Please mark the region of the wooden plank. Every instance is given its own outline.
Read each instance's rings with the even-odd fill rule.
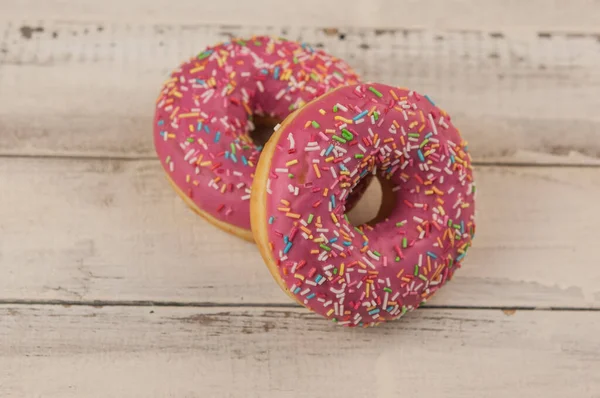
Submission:
[[[417,2],[409,0],[331,0],[326,2],[318,0],[304,0],[299,7],[283,7],[272,0],[255,0],[251,2],[240,2],[236,0],[225,0],[199,3],[195,0],[129,0],[125,2],[117,0],[107,0],[100,2],[93,0],[80,0],[66,4],[64,0],[18,0],[4,3],[0,19],[51,19],[83,22],[108,20],[117,22],[174,23],[195,24],[199,23],[252,25],[256,26],[277,25],[282,23],[316,27],[337,26],[369,27],[373,28],[402,27],[481,29],[498,28],[527,29],[550,28],[554,30],[579,31],[596,30],[600,24],[600,5],[595,0],[572,0],[568,2],[538,0],[518,1],[492,0],[422,0]]]
[[[304,40],[346,59],[368,80],[408,86],[428,94],[449,111],[469,142],[472,153],[478,162],[488,162],[600,164],[600,96],[600,33],[553,33],[546,31],[523,32],[516,30],[488,31],[457,29],[448,30],[407,28],[389,29],[352,28],[326,29],[307,27],[252,27],[167,24],[128,24],[103,20],[96,23],[68,22],[0,22],[0,130],[4,134],[0,144],[0,154],[19,155],[113,156],[137,158],[154,156],[151,138],[153,103],[162,82],[176,65],[206,46],[236,36],[247,36],[258,33],[281,34],[295,40]]]
[[[4,187],[0,209],[0,300],[139,300],[228,303],[292,303],[272,279],[254,245],[228,235],[212,227],[187,209],[168,184],[157,160],[128,161],[122,160],[0,158],[0,186]],[[600,213],[595,211],[600,190],[600,168],[510,167],[479,167],[476,171],[478,186],[477,235],[464,267],[449,286],[430,302],[434,305],[563,307],[600,307],[600,272],[593,249],[596,245],[596,229],[600,222]],[[377,210],[380,195],[374,185],[354,217],[358,220]]]
[[[376,329],[342,329],[301,309],[122,307],[0,306],[0,394],[4,397],[152,397],[337,397],[360,396],[389,397],[397,396],[492,397],[523,396],[538,398],[598,397],[600,392],[600,312],[519,311],[509,316],[499,310],[420,310],[400,320]]]

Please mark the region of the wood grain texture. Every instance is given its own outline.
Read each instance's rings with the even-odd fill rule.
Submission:
[[[121,160],[0,158],[0,186],[11,188],[3,190],[0,211],[0,300],[124,300],[232,303],[291,303],[271,278],[255,246],[219,231],[191,212],[171,189],[158,162],[151,160]],[[510,167],[488,167],[476,168],[478,187],[477,235],[464,267],[449,286],[431,301],[432,305],[558,307],[600,307],[600,272],[594,252],[600,213],[595,211],[600,185],[600,168]],[[354,216],[354,220],[364,220],[378,208],[379,200],[374,186]]]
[[[292,397],[331,398],[355,396],[381,397],[408,396],[479,398],[519,396],[553,398],[576,397],[600,397],[600,313],[521,311],[508,315],[499,310],[420,310],[400,320],[376,329],[342,329],[301,309],[183,308],[118,307],[0,306],[0,395],[5,398],[38,397],[141,397]]]
[[[383,28],[411,27],[477,29],[487,29],[491,27],[530,30],[550,27],[554,30],[571,31],[596,31],[600,23],[600,4],[593,0],[571,0],[567,2],[555,0],[529,0],[525,2],[517,0],[370,0],[366,2],[362,0],[304,0],[293,7],[282,7],[280,2],[273,0],[254,0],[250,2],[231,0],[212,1],[182,0],[175,2],[168,0],[105,0],[101,2],[93,0],[17,0],[3,3],[1,19],[27,18],[40,20],[51,19],[84,22],[109,20],[117,22],[176,23],[194,24],[198,23],[252,25],[258,26],[275,25],[283,23],[299,26],[323,27],[328,26]]]
[[[15,20],[0,22],[0,130],[4,136],[0,143],[0,155],[87,156],[145,158],[154,156],[151,138],[151,129],[155,98],[163,81],[174,67],[206,46],[236,36],[249,36],[253,34],[280,34],[294,40],[303,40],[345,59],[367,80],[407,86],[428,94],[450,113],[468,141],[476,162],[487,162],[600,164],[600,78],[600,32],[559,33],[554,30],[523,31],[516,29],[494,30],[493,25],[487,30],[398,27],[392,29],[372,28],[259,27],[163,23],[134,24],[101,19],[97,22]],[[115,17],[101,12],[98,17]]]

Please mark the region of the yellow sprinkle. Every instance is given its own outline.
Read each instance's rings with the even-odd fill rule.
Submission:
[[[301,215],[296,213],[287,212],[286,215],[288,217],[292,218],[297,219],[301,218]]]
[[[317,178],[321,178],[321,175],[320,170],[315,162],[314,164],[313,162],[313,168],[317,177]]]
[[[334,309],[331,309],[327,312],[327,316],[331,316],[332,313],[333,315]]]
[[[296,273],[295,272],[294,277],[303,281],[305,280],[305,277],[303,275]]]
[[[340,276],[343,275],[344,271],[345,264],[343,263],[341,263],[340,268],[339,274]]]
[[[342,121],[345,123],[349,124],[353,124],[353,120],[345,118],[341,116],[338,115],[334,117],[334,119]]]
[[[222,186],[220,191],[222,192],[220,193],[224,193],[226,189],[226,185],[225,182]]]
[[[323,193],[323,195],[325,198],[328,194],[328,188],[324,188]]]
[[[445,212],[442,206],[437,206],[438,210],[439,210],[441,215],[444,216],[445,216],[446,213]]]
[[[286,167],[288,167],[294,165],[298,163],[298,160],[296,159],[292,159],[294,160],[291,160],[287,162],[286,163]]]
[[[399,128],[400,126],[396,120],[393,120],[392,122],[396,128]]]
[[[199,113],[197,112],[190,112],[188,113],[183,113],[178,116],[180,117],[178,118],[183,119],[191,117],[198,117],[199,115]]]
[[[324,160],[327,162],[330,162],[334,160],[334,157],[332,156],[328,157]]]
[[[212,161],[208,160],[210,161],[205,161],[200,163],[201,168],[202,167],[205,167],[211,165],[212,163]]]
[[[304,127],[306,129],[307,128],[311,125],[311,121],[307,121]]]
[[[319,112],[321,115],[325,115],[326,113],[326,111],[322,109],[320,109]]]
[[[277,210],[283,212],[289,212],[291,210],[290,207],[278,207]]]
[[[331,217],[334,222],[334,223],[338,223],[338,220],[334,213],[330,213]]]
[[[188,175],[190,174],[186,175],[186,182],[189,183],[190,181],[190,175]]]

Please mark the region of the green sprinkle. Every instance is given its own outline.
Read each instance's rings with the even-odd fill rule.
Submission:
[[[400,227],[404,226],[406,222],[404,221],[400,221],[402,222],[397,222],[396,225],[396,227]]]
[[[364,234],[361,230],[356,227],[354,227],[355,231],[357,231],[360,235],[364,235]]]
[[[293,63],[296,64],[299,62],[296,56],[294,56],[293,59]]]
[[[374,255],[375,254],[378,258],[379,257],[382,255],[380,253],[376,251],[372,251]]]
[[[260,41],[256,40],[255,39],[254,44],[257,46],[261,46],[262,44]]]
[[[362,154],[356,154],[353,156],[357,159],[361,159],[364,158],[364,155]]]
[[[212,51],[206,51],[198,55],[198,59],[200,60],[204,59],[208,57],[212,54]]]
[[[375,122],[376,121],[379,119],[379,114],[376,110],[373,114]]]
[[[342,128],[342,134],[343,138],[349,141],[353,139],[354,137],[352,133],[348,130],[344,128],[343,130]]]
[[[423,148],[429,141],[429,139],[425,139],[420,145],[419,148]]]
[[[236,154],[236,149],[234,144],[232,142],[230,145],[232,154]]]
[[[193,143],[194,142],[194,138],[190,137],[188,137],[187,140],[188,142]]]
[[[320,126],[320,124],[318,122],[314,121],[312,121],[312,126],[315,128],[319,128]]]
[[[166,163],[169,163],[171,159],[171,156],[167,156],[166,161],[165,159]]]
[[[407,248],[407,238],[403,238],[402,241],[402,248]]]
[[[373,93],[378,97],[380,98],[384,95],[383,94],[373,87],[371,87],[373,86],[369,87],[369,90]]]
[[[318,75],[315,74],[317,73],[312,72],[310,75],[313,80],[318,82],[319,80]]]
[[[334,114],[336,112],[338,112],[338,108],[337,103],[336,105],[334,105],[333,110]]]
[[[308,217],[307,224],[311,224],[312,221],[314,216],[311,212]]]
[[[419,273],[419,266],[417,265],[415,265],[414,274],[414,276],[417,276]]]
[[[338,270],[337,266],[335,269],[334,267],[333,274],[336,275],[337,275],[338,271]]]
[[[418,133],[408,133],[407,135],[410,137],[416,138],[420,137],[420,134]]]
[[[398,262],[400,261],[400,257],[398,256],[396,256],[395,261]]]
[[[344,138],[334,135],[333,134],[332,138],[337,141],[341,143],[345,143],[347,142]]]
[[[392,293],[392,289],[388,288],[390,287],[385,287],[383,290],[389,293]]]
[[[420,275],[418,276],[421,280],[426,281],[427,281],[427,279],[424,275]]]
[[[327,251],[331,251],[331,248],[324,244],[320,244],[320,247],[325,250]]]
[[[348,223],[349,221],[347,214],[344,214],[344,218]]]
[[[289,178],[294,178],[294,174],[290,173],[288,175]]]

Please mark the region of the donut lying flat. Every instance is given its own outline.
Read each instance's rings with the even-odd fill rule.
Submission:
[[[365,84],[339,88],[313,101],[287,118],[265,146],[257,168],[252,191],[252,227],[262,255],[273,275],[283,289],[301,304],[328,318],[347,326],[370,325],[397,318],[426,301],[451,277],[464,258],[474,234],[474,185],[470,158],[464,141],[446,113],[434,105],[429,98],[408,90],[379,84]],[[353,227],[345,217],[345,203],[354,186],[368,175],[378,175],[386,192],[378,223]]]
[[[356,83],[357,77],[346,63],[308,45],[265,37],[254,37],[247,40],[237,39],[209,48],[174,71],[164,86],[157,101],[154,125],[154,138],[156,150],[172,184],[180,195],[196,212],[223,229],[251,241],[249,209],[250,188],[261,148],[252,142],[248,132],[254,129],[255,115],[266,116],[274,124],[309,101],[340,85]]]

